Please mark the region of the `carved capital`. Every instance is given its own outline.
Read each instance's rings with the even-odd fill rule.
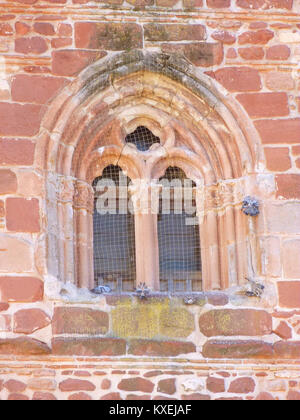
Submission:
[[[74,200],[74,204],[75,208],[80,209],[84,209],[91,213],[93,212],[94,208],[94,192],[92,187],[86,184],[77,181],[76,186]]]

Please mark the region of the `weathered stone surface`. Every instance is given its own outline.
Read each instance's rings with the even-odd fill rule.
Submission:
[[[247,359],[256,358],[269,358],[273,356],[273,349],[272,345],[261,341],[251,340],[230,340],[223,341],[217,340],[209,340],[203,347],[202,353],[204,357],[209,358]]]
[[[17,102],[27,102],[31,103],[44,104],[46,103],[57,94],[58,91],[62,89],[66,82],[65,78],[53,77],[42,76],[34,75],[35,76],[27,75],[18,75],[13,78],[12,83],[12,99]]]
[[[74,379],[67,379],[59,384],[59,389],[63,392],[83,391],[93,391],[97,388],[94,384],[89,381]]]
[[[45,355],[50,353],[50,348],[44,343],[40,341],[31,338],[19,337],[18,338],[8,339],[0,339],[0,354],[19,355]]]
[[[112,324],[114,335],[119,337],[130,338],[138,337],[151,339],[162,336],[173,338],[187,338],[194,330],[194,316],[184,308],[172,308],[168,299],[157,300],[150,301],[146,304],[133,304],[129,301],[123,302],[112,311]]]
[[[259,73],[256,69],[249,67],[229,67],[222,69],[218,70],[212,74],[216,79],[220,83],[227,89],[232,92],[241,92],[258,91],[262,88],[261,78]]]
[[[154,389],[154,384],[150,381],[143,378],[137,377],[136,378],[122,379],[118,386],[118,389],[125,391],[136,392],[141,391],[139,392],[152,393]]]
[[[55,380],[47,378],[33,378],[28,381],[28,387],[33,390],[40,390],[49,391],[53,391],[55,390],[57,385],[55,381]]]
[[[17,311],[14,315],[13,322],[14,324],[13,329],[15,333],[31,334],[34,332],[47,326],[51,323],[51,319],[43,310],[37,309],[25,309]]]
[[[59,355],[67,355],[90,356],[117,356],[126,354],[126,344],[125,340],[110,338],[54,338],[52,341],[52,345],[53,353]]]
[[[293,119],[276,119],[260,120],[255,122],[255,125],[259,133],[264,144],[271,144],[284,143],[290,144],[299,143],[300,137],[300,118],[295,118]]]
[[[281,307],[286,308],[300,308],[300,282],[296,281],[288,281],[284,282],[278,282],[277,284],[279,296],[279,303]]]
[[[36,199],[12,198],[9,198],[6,200],[7,224],[7,230],[14,232],[27,232],[36,233],[40,231],[40,224],[39,201]],[[22,215],[22,217],[19,216]]]
[[[239,378],[231,382],[228,392],[231,393],[242,394],[246,394],[254,392],[255,388],[255,383],[253,379],[248,377],[242,377],[244,378]]]
[[[100,51],[73,50],[72,50],[61,50],[52,52],[52,70],[55,75],[68,76],[75,76],[90,64],[106,55],[106,52]]]
[[[144,355],[147,356],[177,356],[183,354],[193,353],[197,350],[194,344],[190,342],[167,341],[135,340],[131,340],[129,344],[129,348],[128,353],[133,355],[140,356]]]
[[[45,392],[35,392],[33,395],[33,396],[32,400],[37,401],[53,401],[58,399],[53,395],[53,394]]]
[[[172,379],[166,379],[159,381],[157,391],[164,394],[172,395],[176,393],[176,379],[174,378],[170,378]]]
[[[277,197],[281,198],[290,199],[300,199],[300,175],[298,174],[285,174],[284,176],[282,175],[277,175],[276,177],[277,191]]]
[[[194,394],[182,395],[181,398],[184,402],[185,400],[190,401],[196,400],[203,401],[207,401],[211,400],[211,397],[208,395],[201,394],[199,393],[192,393]]]
[[[55,307],[52,325],[54,335],[65,334],[101,335],[108,333],[109,323],[109,319],[108,314],[102,311],[79,307]]]
[[[227,309],[210,311],[200,316],[199,323],[200,330],[206,337],[221,336],[254,336],[271,334],[272,330],[272,319],[271,315],[264,311],[260,311],[248,309],[235,310]]]
[[[175,25],[165,24],[158,24],[152,23],[144,26],[144,32],[145,40],[150,41],[185,41],[200,41],[205,39],[206,31],[205,26],[201,25],[183,25],[179,24]]]
[[[0,136],[18,136],[23,137],[36,135],[39,131],[41,119],[43,115],[42,109],[40,105],[30,104],[26,104],[8,103],[0,102],[0,118],[1,122],[0,129]]]
[[[274,344],[274,348],[275,356],[280,357],[278,358],[296,359],[300,357],[300,341],[280,341]]]
[[[281,338],[287,340],[292,338],[292,330],[290,326],[284,321],[281,321],[280,323],[274,331],[274,333],[278,335]]]
[[[4,383],[4,388],[6,388],[10,393],[16,392],[16,393],[25,391],[26,387],[27,388],[26,384],[20,381],[11,379],[12,380],[9,380]]]
[[[12,171],[11,170],[1,169],[0,172],[0,195],[2,195],[16,193],[18,187],[16,174]]]
[[[159,322],[159,330],[161,335],[168,337],[181,338],[185,338],[189,336],[193,332],[195,328],[194,316],[189,312],[183,308],[170,308],[161,310]]]
[[[92,400],[92,397],[89,395],[85,393],[81,392],[73,394],[67,398],[69,399],[67,400],[74,401],[88,401]]]
[[[39,279],[31,277],[0,277],[0,288],[1,300],[4,302],[32,302],[41,301],[43,298],[44,287],[43,282]]]
[[[208,390],[211,392],[216,393],[221,393],[225,392],[225,383],[224,379],[213,377],[209,376],[211,377],[208,377],[206,385]]]
[[[35,143],[30,140],[23,139],[1,138],[0,141],[0,164],[7,165],[33,165],[35,147]]]
[[[77,48],[98,49],[101,49],[117,51],[128,50],[136,48],[141,48],[143,44],[142,39],[142,27],[134,23],[106,23],[84,22],[75,23],[75,42]]]

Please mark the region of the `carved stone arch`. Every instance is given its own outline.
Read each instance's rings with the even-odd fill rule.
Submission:
[[[205,289],[222,289],[243,282],[247,269],[247,222],[239,207],[244,190],[243,177],[256,173],[264,158],[257,132],[243,108],[214,81],[179,56],[136,50],[131,52],[114,55],[93,64],[80,74],[77,79],[63,90],[52,103],[43,120],[37,144],[35,166],[44,173],[47,194],[46,203],[48,234],[48,274],[63,282],[70,281],[82,287],[91,287],[93,283],[91,212],[91,181],[103,171],[105,165],[118,163],[131,177],[151,179],[162,162],[190,166],[194,173],[193,177],[203,179],[203,184],[199,183],[201,234],[204,238],[203,250]],[[125,137],[142,123],[161,139],[161,146],[147,154],[147,163],[138,151],[124,143]],[[153,277],[158,276],[154,269]],[[158,288],[158,279],[154,283]]]

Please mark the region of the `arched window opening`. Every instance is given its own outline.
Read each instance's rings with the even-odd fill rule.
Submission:
[[[183,171],[176,167],[169,167],[160,181],[162,188],[160,196],[158,223],[159,258],[161,291],[178,292],[202,291],[202,270],[201,259],[200,236],[198,219],[196,210],[195,193],[195,184],[192,180],[188,179]]]
[[[134,290],[136,273],[135,242],[135,233],[134,216],[131,210],[130,199],[128,193],[128,188],[130,181],[119,166],[110,165],[104,169],[102,176],[95,179],[93,185],[95,194],[93,222],[94,252],[94,264],[95,286],[108,285],[113,292],[129,292]]]
[[[153,144],[160,143],[160,139],[153,134],[149,129],[144,126],[139,126],[134,132],[126,136],[125,141],[127,143],[131,143],[135,145],[139,151],[140,151],[144,152],[149,150]]]

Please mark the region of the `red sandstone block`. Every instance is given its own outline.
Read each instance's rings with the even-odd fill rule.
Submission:
[[[67,400],[74,401],[87,401],[92,400],[91,396],[85,393],[81,392],[73,394],[67,398],[69,399]]]
[[[6,36],[10,36],[14,34],[14,31],[11,25],[6,23],[0,23],[0,37]]]
[[[84,380],[72,379],[67,379],[59,384],[59,389],[63,392],[83,391],[94,391],[96,388],[94,384],[89,381]]]
[[[107,394],[106,395],[101,397],[100,400],[111,400],[113,401],[122,400],[121,395],[120,397],[120,393],[117,393],[116,392]]]
[[[144,32],[145,40],[152,41],[200,41],[205,39],[206,35],[206,31],[205,26],[197,24],[191,25],[184,25],[178,24],[174,25],[166,24],[151,24],[153,23],[144,25]]]
[[[12,85],[11,89],[12,95],[12,100],[18,102],[27,102],[41,104],[45,104],[55,96],[65,85],[67,81],[66,79],[57,77],[38,76],[22,75],[16,75],[12,80]]]
[[[252,118],[258,118],[288,116],[290,111],[289,110],[288,97],[286,93],[277,93],[266,93],[244,94],[238,95],[237,98]]]
[[[23,382],[11,379],[4,383],[4,387],[11,393],[16,392],[16,393],[25,391],[27,387]]]
[[[228,68],[221,69],[213,73],[213,74],[217,81],[223,85],[227,89],[231,92],[244,92],[257,91],[261,90],[262,86],[261,79],[258,71],[255,69],[247,67],[226,67]]]
[[[279,300],[279,305],[284,308],[300,308],[300,281],[285,281],[283,282],[278,282],[277,284],[278,288]]]
[[[293,240],[285,240],[283,243],[283,261],[284,277],[290,279],[300,279],[300,239],[295,239]],[[300,193],[300,180],[298,187]],[[300,174],[298,178],[300,179]]]
[[[73,41],[72,38],[56,38],[51,41],[51,44],[52,48],[57,49],[61,48],[65,48],[72,45]]]
[[[212,340],[208,340],[203,347],[202,353],[205,358],[236,359],[269,358],[273,356],[273,349],[271,344],[265,342],[254,340]]]
[[[53,354],[64,355],[93,356],[118,356],[126,354],[126,341],[121,339],[109,338],[92,338],[94,337],[86,338],[59,338],[61,337],[52,339]]]
[[[72,26],[70,24],[62,23],[58,25],[58,35],[61,37],[71,37],[73,32]]]
[[[293,146],[292,149],[292,154],[296,156],[300,156],[300,146]]]
[[[28,166],[32,165],[34,160],[35,144],[30,140],[22,139],[16,140],[18,139],[10,139],[0,138],[0,165],[21,165]]]
[[[267,44],[270,40],[274,38],[274,32],[271,31],[267,29],[263,29],[255,32],[246,32],[240,35],[238,40],[240,45],[249,44],[263,44],[263,45]]]
[[[0,195],[5,194],[15,193],[17,190],[18,186],[16,174],[10,170],[2,169],[4,170],[0,170]]]
[[[75,23],[75,43],[77,48],[98,49],[120,51],[143,47],[143,36],[142,27],[134,23],[107,23],[85,22]]]
[[[211,8],[226,8],[230,7],[231,4],[231,0],[207,0],[207,6]]]
[[[277,328],[274,331],[274,333],[278,335],[281,338],[285,340],[291,339],[292,337],[292,330],[290,326],[284,321],[281,321]]]
[[[40,37],[33,37],[31,38],[19,38],[15,40],[15,50],[17,53],[26,54],[26,55],[30,54],[39,55],[45,53],[48,49],[47,43],[46,42],[44,38]]]
[[[42,35],[51,36],[55,34],[55,31],[53,25],[49,23],[43,22],[38,22],[34,24],[34,28],[33,26],[35,32],[40,34]]]
[[[241,57],[246,60],[261,60],[264,58],[265,52],[264,54],[264,49],[260,47],[249,47],[247,48],[240,48],[238,51]]]
[[[200,316],[199,321],[199,326],[201,333],[207,337],[220,336],[255,336],[271,334],[272,330],[272,317],[266,311],[262,311],[247,309],[238,309],[234,310],[230,309],[221,309],[219,310],[215,310],[209,311]]]
[[[0,354],[9,355],[32,355],[30,356],[39,355],[43,355],[50,354],[50,350],[48,346],[44,343],[38,340],[33,339],[28,337],[17,337],[19,338],[7,339],[0,339]]]
[[[290,390],[287,396],[287,401],[300,401],[300,392],[294,391]]]
[[[181,354],[193,353],[197,350],[194,344],[190,342],[181,342],[171,341],[167,342],[165,341],[143,340],[131,340],[129,347],[128,353],[133,355],[140,356],[144,355],[153,357],[158,356],[165,356],[169,357],[173,356],[177,356]]]
[[[107,333],[109,328],[109,317],[107,313],[103,311],[94,310],[89,308],[73,307],[55,307],[52,326],[54,335],[67,334],[78,334],[93,335],[103,335]]]
[[[212,376],[208,377],[206,385],[207,385],[207,390],[214,393],[220,393],[225,392],[225,383],[224,379],[212,377],[210,377]]]
[[[237,0],[237,6],[246,9],[259,9],[261,8],[265,10],[266,9],[274,8],[291,10],[293,6],[293,0]]]
[[[163,52],[169,53],[173,53],[182,54],[192,63],[196,66],[201,67],[209,67],[221,64],[223,60],[224,56],[224,51],[222,43],[212,43],[203,42],[197,43],[181,44],[177,43],[173,44],[162,44],[161,48]]]
[[[254,23],[250,23],[249,28],[250,29],[254,30],[261,29],[266,29],[268,26],[269,25],[265,22],[252,22]]]
[[[10,401],[25,401],[29,400],[29,397],[23,394],[15,393],[9,395],[7,400]]]
[[[31,334],[34,332],[47,326],[51,323],[51,319],[43,310],[36,308],[31,309],[25,309],[17,311],[14,315],[14,324],[13,329],[15,333],[27,334]]]
[[[170,379],[166,379],[159,381],[157,391],[158,392],[169,395],[172,395],[176,393],[176,379],[174,378],[168,378]]]
[[[25,35],[29,33],[31,29],[29,25],[23,22],[16,22],[15,27],[16,33],[19,35]]]
[[[90,64],[98,59],[103,58],[106,54],[106,52],[100,51],[94,52],[96,51],[72,50],[61,50],[59,51],[54,51],[52,54],[52,70],[55,75],[68,76],[74,76],[76,75]]]
[[[283,148],[285,147],[279,148],[276,147],[272,148],[269,147],[264,149],[266,158],[267,168],[269,170],[275,172],[283,172],[288,170],[291,169],[292,165],[290,156],[290,152],[289,148]]]
[[[281,175],[277,175],[276,177],[277,191],[277,197],[281,197],[287,199],[299,199],[300,197],[300,175],[298,174],[283,174]]]
[[[40,231],[40,222],[39,203],[38,199],[11,198],[6,199],[6,222],[8,230],[14,232],[27,232],[36,233]]]
[[[217,31],[212,34],[212,38],[225,44],[231,45],[235,43],[236,41],[236,36],[233,34],[227,31]]]
[[[154,389],[154,384],[150,381],[143,378],[137,377],[136,378],[122,379],[118,386],[118,389],[125,391],[135,392],[139,392],[152,393]]]
[[[266,58],[269,60],[286,60],[290,57],[291,53],[291,51],[289,47],[285,45],[275,45],[277,46],[273,46],[268,49],[267,52]]]
[[[244,378],[239,378],[231,382],[228,392],[230,393],[243,394],[253,393],[255,391],[255,387],[256,385],[253,379],[248,377],[242,377]]]
[[[203,0],[183,0],[183,6],[186,8],[196,8],[203,7]]]
[[[288,119],[266,120],[256,121],[255,125],[259,133],[264,144],[275,144],[279,143],[286,144],[300,143],[300,118],[296,118],[294,119]]]
[[[35,392],[33,396],[32,400],[39,401],[52,401],[57,400],[55,396],[53,394],[45,392]]]
[[[261,401],[272,401],[276,399],[270,394],[266,392],[261,392],[256,398],[256,400]]]
[[[181,395],[181,398],[184,402],[185,400],[190,401],[196,400],[199,401],[207,401],[211,400],[211,397],[209,395],[205,395],[198,393],[192,393],[194,394],[185,395]]]
[[[41,121],[43,114],[43,110],[40,105],[34,105],[30,104],[22,105],[14,103],[10,103],[0,102],[0,136],[20,136],[24,137],[29,136],[33,136],[37,134],[39,130]]]
[[[0,277],[0,287],[1,301],[6,302],[32,302],[41,301],[43,298],[43,292],[44,290],[42,281],[36,278],[30,277]]]
[[[280,341],[276,343],[275,342],[274,347],[275,355],[279,358],[295,359],[299,359],[300,355],[300,342],[298,341]]]

